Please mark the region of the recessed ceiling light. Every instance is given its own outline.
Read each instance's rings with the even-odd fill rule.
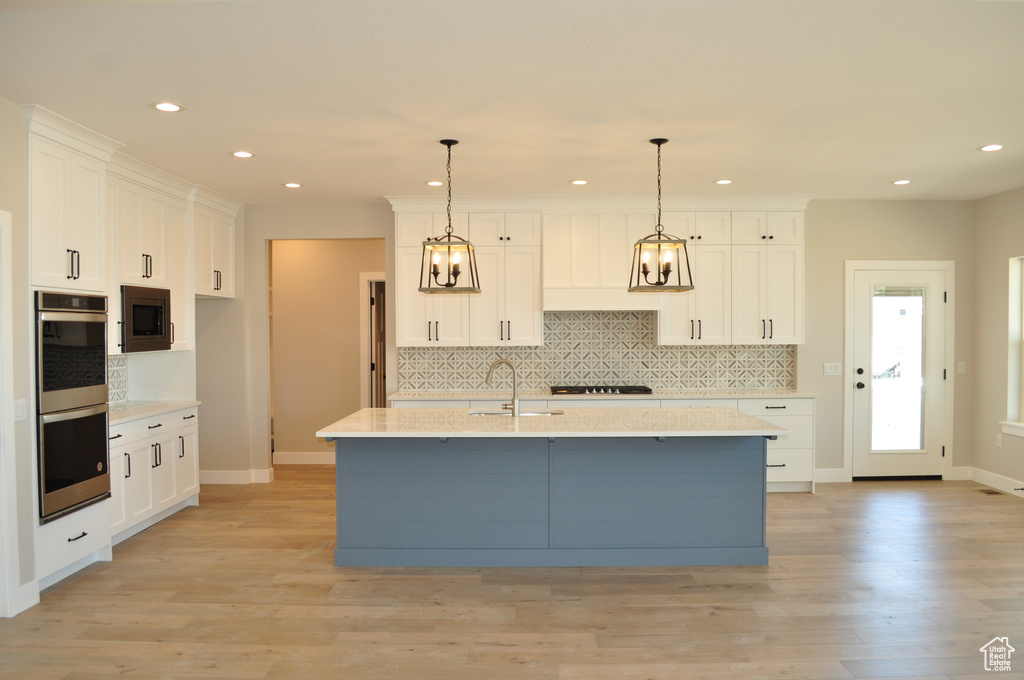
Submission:
[[[427,181],[426,183],[428,186],[435,187],[443,186],[445,184],[441,181],[435,180],[431,181]]]
[[[290,183],[284,183],[283,187],[290,188],[300,188],[302,185],[298,183],[292,182],[288,182]]]
[[[170,102],[162,102],[154,105],[157,110],[164,112],[178,112],[184,109],[181,106]]]
[[[1000,150],[1004,147],[999,144],[992,144],[981,147],[980,150],[988,152],[996,151]]]
[[[912,180],[905,179],[901,179],[899,180],[894,180],[892,183],[895,185],[906,185],[912,182],[910,181]]]
[[[720,180],[716,180],[716,184],[721,185],[728,185],[732,183],[732,179],[718,179]]]
[[[232,155],[238,158],[251,158],[254,154],[250,152],[246,151],[235,151]]]
[[[580,186],[588,184],[587,180],[585,180],[581,179],[571,180],[571,184]]]

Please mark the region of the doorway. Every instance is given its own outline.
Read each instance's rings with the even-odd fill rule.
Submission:
[[[360,307],[360,407],[386,408],[386,319],[387,307],[385,274],[381,272],[365,272],[360,275],[359,288],[365,295]]]
[[[851,479],[897,477],[942,478],[950,468],[952,433],[952,375],[948,368],[952,355],[952,263],[861,262],[847,264],[846,386],[847,440],[846,463]]]

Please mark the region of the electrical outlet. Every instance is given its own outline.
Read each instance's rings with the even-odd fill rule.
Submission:
[[[996,446],[999,448],[1003,447],[1003,436],[1001,433],[996,435]]]
[[[842,376],[842,367],[841,363],[824,363],[824,375],[829,376]]]
[[[966,372],[966,366],[965,362],[959,362],[957,365],[957,373],[963,376]]]
[[[14,401],[14,418],[15,422],[24,422],[27,418],[27,403],[25,399],[18,399]]]

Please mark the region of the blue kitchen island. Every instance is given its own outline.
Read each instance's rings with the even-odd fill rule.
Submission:
[[[470,415],[462,409],[364,409],[320,430],[316,435],[336,441],[337,543],[334,562],[340,566],[594,566],[767,564],[768,552],[765,537],[765,440],[788,431],[730,408],[573,408],[560,415]]]

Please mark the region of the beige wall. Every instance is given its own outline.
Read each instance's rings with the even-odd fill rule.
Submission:
[[[999,421],[1007,419],[1008,259],[1024,256],[1024,188],[977,201],[975,205],[976,248],[975,252],[976,294],[974,301],[972,322],[976,331],[977,380],[974,396],[974,466],[1019,482],[1024,480],[1024,438],[1003,435],[1003,448],[996,447],[996,436],[1000,431]]]
[[[798,388],[818,395],[816,426],[816,468],[843,468],[843,418],[845,377],[825,377],[822,372],[824,362],[842,362],[844,358],[844,293],[846,260],[955,260],[956,294],[955,361],[967,362],[967,374],[955,378],[953,465],[961,466],[971,465],[972,400],[976,369],[973,359],[972,312],[974,266],[973,249],[973,204],[968,202],[918,201],[836,201],[812,200],[806,212],[805,247],[806,273],[806,344],[798,348]]]
[[[273,287],[272,304],[274,441],[276,452],[296,452],[333,451],[334,445],[314,436],[317,430],[360,409],[361,346],[360,308],[368,299],[368,292],[360,287],[360,273],[385,272],[384,239],[376,239],[278,240],[272,241],[271,258]]]
[[[0,210],[12,213],[13,287],[13,321],[14,399],[24,399],[31,405],[35,399],[30,393],[30,369],[34,361],[30,345],[33,334],[33,312],[28,285],[28,237],[27,216],[28,170],[27,128],[25,119],[19,106],[5,98],[0,98]],[[33,540],[35,511],[33,487],[33,470],[35,462],[30,420],[15,424],[15,453],[16,461],[19,555],[21,571],[20,583],[24,585],[34,580]]]
[[[237,299],[226,303],[216,302],[203,304],[225,306],[223,323],[215,324],[216,312],[206,305],[197,321],[197,342],[200,362],[199,397],[206,404],[220,401],[227,404],[222,411],[204,411],[203,428],[236,432],[241,422],[247,433],[224,442],[226,454],[214,464],[222,467],[203,469],[268,471],[271,467],[270,436],[270,379],[268,283],[268,245],[271,240],[286,239],[384,238],[386,252],[392,252],[393,214],[389,204],[381,199],[374,203],[246,206],[244,218],[244,232],[237,240],[236,281]],[[233,362],[218,362],[209,353],[204,359],[205,347],[215,341],[221,348],[217,351],[241,353],[245,370],[239,373]],[[389,364],[394,364],[394,309],[388,311]],[[384,271],[392,278],[393,255],[388,255]],[[245,446],[244,456],[237,448]],[[389,390],[395,389],[389,379]]]

